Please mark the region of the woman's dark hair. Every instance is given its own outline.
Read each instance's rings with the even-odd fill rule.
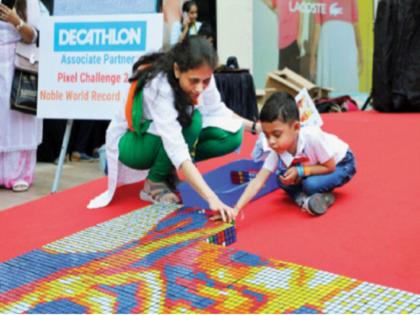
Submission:
[[[272,122],[276,120],[281,120],[284,124],[292,121],[299,121],[299,111],[297,107],[296,103],[293,97],[289,94],[285,92],[277,92],[270,96],[264,105],[260,113],[260,122]]]
[[[191,1],[187,1],[183,3],[182,8],[182,12],[184,13],[188,13],[190,11],[191,7],[195,5],[197,7],[198,7],[197,3],[193,0],[189,0]]]
[[[198,7],[197,3],[193,0],[189,0],[189,1],[184,2],[182,6],[182,13],[180,22],[182,27],[182,32],[184,29],[184,23],[183,25],[184,19],[184,13],[189,13],[190,9],[191,11],[192,6],[196,6],[198,9]]]
[[[16,12],[20,18],[22,18],[26,23],[27,21],[27,1],[25,0],[16,0],[14,6],[16,10]]]
[[[173,89],[175,102],[175,107],[178,112],[178,120],[183,128],[191,124],[191,111],[187,110],[192,105],[193,101],[182,89],[174,73],[174,64],[177,64],[181,72],[185,72],[199,67],[206,64],[214,70],[217,66],[218,61],[216,52],[207,39],[199,36],[191,36],[172,47],[170,51],[166,53],[154,53],[143,56],[133,65],[133,75],[129,81],[138,80],[139,82],[136,91],[136,95],[143,87],[160,73],[166,74],[169,83]]]

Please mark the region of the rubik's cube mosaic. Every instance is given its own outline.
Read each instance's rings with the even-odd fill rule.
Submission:
[[[233,228],[230,224],[210,221],[205,213],[192,209],[153,205],[90,228],[0,264],[0,313],[318,313],[420,313],[420,295],[381,286],[294,264],[260,257],[250,253],[205,242],[211,237]]]
[[[250,181],[255,178],[258,172],[258,170],[249,170],[247,171],[231,171],[231,173],[230,174],[232,183],[240,185],[238,184],[241,184],[246,183]]]

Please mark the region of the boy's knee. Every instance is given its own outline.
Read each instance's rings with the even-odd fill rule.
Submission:
[[[329,190],[323,185],[313,177],[308,177],[302,180],[302,189],[306,195],[311,195],[315,193],[325,192]]]

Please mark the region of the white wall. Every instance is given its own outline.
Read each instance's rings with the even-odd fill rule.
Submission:
[[[217,39],[218,51],[220,62],[224,64],[228,56],[236,56],[238,60],[240,67],[250,69],[252,72],[253,62],[253,0],[217,0]]]

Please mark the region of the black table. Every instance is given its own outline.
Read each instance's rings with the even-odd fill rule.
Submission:
[[[252,120],[256,120],[258,117],[258,109],[254,83],[252,75],[250,74],[248,70],[223,68],[224,69],[216,71],[214,75],[215,77],[217,87],[225,104],[237,114],[245,118]]]

